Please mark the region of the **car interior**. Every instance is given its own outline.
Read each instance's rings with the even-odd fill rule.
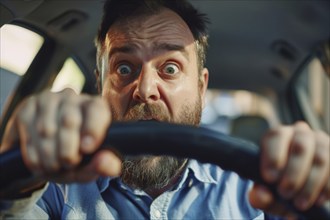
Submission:
[[[209,45],[206,65],[210,73],[209,87],[207,94],[207,103],[202,116],[202,127],[248,140],[259,145],[261,136],[270,128],[282,124],[292,123],[298,120],[307,121],[312,128],[323,130],[330,133],[330,11],[330,1],[317,0],[283,1],[238,0],[234,1],[189,0],[201,11],[207,14],[210,20],[209,29]],[[102,15],[103,0],[73,0],[67,1],[45,0],[0,0],[1,30],[0,46],[1,52],[0,94],[1,114],[0,140],[11,115],[21,100],[30,95],[46,89],[56,92],[68,87],[79,93],[97,94],[96,81],[94,74],[96,50],[93,43]]]
[[[296,94],[293,81],[306,64],[314,57],[326,56],[321,52],[329,49],[328,41],[329,37],[329,2],[324,1],[190,1],[210,17],[209,33],[210,37],[206,67],[210,70],[209,95],[209,102],[203,114],[203,124],[223,132],[231,132],[231,121],[236,117],[249,114],[264,116],[273,127],[280,123],[290,123],[296,120],[305,119],[306,115],[299,110],[290,106],[294,101]],[[17,1],[3,0],[0,5],[1,9],[1,78],[1,113],[3,114],[7,98],[16,87],[21,77],[30,72],[27,68],[32,68],[36,79],[32,80],[36,91],[46,87],[53,86],[53,91],[58,91],[69,85],[79,92],[96,93],[94,72],[95,64],[95,51],[93,40],[100,21],[103,1],[63,1],[41,0]],[[324,125],[318,123],[330,120],[313,120],[314,126],[329,130],[329,123]],[[32,33],[35,37],[15,33],[15,28],[22,28]],[[54,72],[58,73],[62,68],[60,75],[66,80],[56,80],[52,83],[55,77],[48,77]],[[317,108],[328,108],[328,97],[317,97],[324,105]],[[20,70],[11,69],[11,66],[18,67],[24,63],[25,67]],[[326,84],[322,88],[321,93],[325,94],[329,89]],[[65,73],[69,67],[71,73]],[[270,106],[260,108],[259,105]],[[322,114],[324,118],[330,114]]]

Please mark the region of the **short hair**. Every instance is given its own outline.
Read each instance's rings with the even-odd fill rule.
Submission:
[[[144,13],[154,14],[163,8],[167,8],[178,14],[185,22],[188,26],[195,40],[198,63],[198,67],[201,71],[205,65],[206,57],[206,52],[208,44],[208,31],[207,27],[209,20],[205,14],[201,13],[186,0],[107,0],[104,5],[104,9],[102,21],[95,40],[95,44],[97,48],[97,67],[100,72],[101,57],[104,52],[106,36],[109,29],[116,21]]]

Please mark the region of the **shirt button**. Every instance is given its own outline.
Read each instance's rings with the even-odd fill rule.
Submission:
[[[159,210],[156,210],[155,212],[155,216],[156,218],[160,218],[161,216],[161,214]]]
[[[188,184],[188,187],[192,187],[193,183],[193,180],[190,180]]]

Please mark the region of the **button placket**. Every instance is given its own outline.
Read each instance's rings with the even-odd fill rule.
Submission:
[[[156,198],[151,205],[150,210],[150,215],[151,219],[168,219],[166,211],[168,208],[170,197],[171,196],[170,192],[166,192],[157,198]]]

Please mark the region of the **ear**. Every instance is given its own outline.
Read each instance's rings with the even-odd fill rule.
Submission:
[[[94,69],[94,73],[96,77],[96,84],[98,92],[100,95],[102,92],[102,84],[101,80],[102,82],[101,78],[102,78],[100,73],[99,73],[98,69]]]
[[[206,93],[208,86],[209,76],[209,72],[207,68],[203,68],[203,69],[200,76],[199,85],[200,92],[202,104],[202,108],[206,107],[205,106],[205,101],[206,101],[205,99]]]

